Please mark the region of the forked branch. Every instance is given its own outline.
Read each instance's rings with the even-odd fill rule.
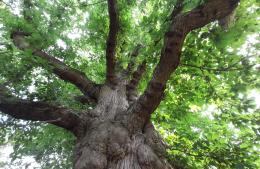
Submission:
[[[109,83],[115,84],[116,82],[115,68],[116,66],[116,51],[117,39],[117,35],[119,31],[119,18],[117,8],[117,4],[116,0],[108,0],[108,4],[109,20],[109,32],[106,45],[107,45],[106,50],[106,81]]]

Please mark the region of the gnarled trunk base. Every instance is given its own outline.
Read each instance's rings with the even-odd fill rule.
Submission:
[[[125,85],[120,85],[113,88],[108,86],[104,86],[101,88],[99,101],[96,107],[85,114],[81,123],[79,130],[78,138],[74,156],[75,156],[74,167],[76,169],[167,169],[171,168],[164,157],[165,153],[165,147],[158,133],[154,129],[153,125],[149,122],[143,123],[145,120],[138,120],[137,116],[133,116],[129,110],[129,104],[126,98],[125,89]],[[135,123],[131,123],[135,117]]]
[[[172,168],[168,163],[164,157],[165,151],[163,143],[151,124],[147,125],[143,133],[136,133],[131,135],[125,127],[121,123],[117,122],[106,121],[102,123],[96,123],[99,125],[94,125],[88,130],[83,138],[78,141],[75,152],[75,161],[74,168],[77,169],[168,169]]]

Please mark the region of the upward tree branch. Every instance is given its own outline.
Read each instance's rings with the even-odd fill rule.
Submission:
[[[133,108],[133,113],[138,115],[142,117],[141,119],[147,120],[152,112],[156,109],[162,100],[167,81],[172,73],[176,70],[179,64],[180,60],[181,51],[186,35],[191,31],[198,28],[202,27],[207,24],[211,22],[219,19],[224,17],[229,14],[235,9],[239,2],[239,0],[210,0],[204,4],[199,6],[191,11],[187,13],[178,15],[173,19],[168,31],[165,35],[164,40],[164,45],[161,51],[161,55],[160,60],[155,69],[152,78],[148,84],[147,88],[143,94],[138,100]]]
[[[74,133],[76,132],[76,128],[79,122],[79,117],[71,110],[63,107],[59,107],[42,102],[34,102],[22,99],[19,99],[10,95],[6,93],[6,89],[2,86],[0,86],[0,111],[5,114],[9,115],[17,119],[29,120],[36,121],[42,121],[48,123],[53,124],[66,129]]]
[[[98,96],[98,88],[96,84],[86,77],[85,73],[81,72],[78,70],[70,67],[65,64],[57,59],[53,57],[42,51],[35,51],[34,54],[35,55],[40,57],[48,62],[53,68],[53,73],[63,80],[71,83],[78,87],[83,93],[90,96],[94,98],[97,98]]]
[[[116,62],[115,56],[116,54],[117,36],[117,35],[119,31],[119,18],[117,8],[117,4],[116,0],[108,0],[108,4],[109,20],[109,33],[107,41],[106,56],[106,78],[107,82],[114,84],[116,80],[115,70]]]
[[[141,48],[142,48],[144,47],[140,44],[138,44],[134,49],[131,54],[130,56],[130,60],[126,69],[125,70],[126,75],[128,76],[132,73],[135,63],[136,57],[137,57],[139,53]]]
[[[135,100],[137,94],[136,93],[137,87],[142,77],[145,72],[146,68],[146,61],[143,62],[138,66],[136,71],[133,73],[132,78],[128,84],[127,83],[126,89],[126,93],[127,97],[130,102]]]
[[[80,90],[85,94],[95,99],[97,99],[98,95],[97,85],[89,79],[87,77],[84,73],[77,70],[68,66],[54,57],[41,50],[33,50],[33,55],[34,55],[41,58],[47,62],[52,68],[53,73],[55,74],[61,79],[67,82],[69,82],[73,84]],[[16,47],[17,47],[22,50],[31,49],[30,44],[27,43],[25,39],[26,36],[30,35],[20,31],[16,31],[12,32],[11,37]]]

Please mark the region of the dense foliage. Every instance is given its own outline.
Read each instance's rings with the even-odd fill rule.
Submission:
[[[215,22],[190,33],[185,42],[181,59],[181,65],[172,76],[167,86],[166,95],[160,106],[153,115],[153,122],[164,138],[168,145],[168,157],[173,165],[182,168],[237,168],[260,168],[260,160],[259,156],[260,146],[260,119],[259,106],[253,96],[259,95],[259,19],[259,2],[255,0],[243,0],[236,11],[235,20],[228,29],[223,29]],[[108,22],[106,1],[90,0],[44,0],[32,1],[32,7],[26,6],[26,0],[1,0],[0,5],[0,83],[6,83],[14,94],[19,97],[34,100],[50,101],[76,109],[83,110],[92,107],[82,105],[73,98],[81,92],[71,85],[61,80],[49,72],[50,68],[43,60],[33,57],[30,51],[21,51],[14,46],[10,38],[11,31],[17,29],[32,33],[28,40],[37,48],[43,49],[73,67],[87,73],[92,80],[99,83],[104,81],[105,73],[105,46],[108,29]],[[130,59],[130,54],[137,44],[141,44],[142,48],[136,62],[147,61],[148,69],[139,87],[140,91],[143,91],[155,65],[158,61],[162,44],[162,39],[168,25],[168,19],[176,0],[119,0],[121,30],[119,36],[119,46],[117,52],[117,57],[122,67],[126,67]],[[71,168],[71,160],[74,138],[71,134],[51,125],[20,121],[3,115],[0,118],[0,144],[13,144],[14,151],[11,155],[15,162],[25,156],[32,156],[41,164],[42,168]],[[188,11],[207,0],[185,0],[183,12]],[[30,16],[30,22],[23,17]]]

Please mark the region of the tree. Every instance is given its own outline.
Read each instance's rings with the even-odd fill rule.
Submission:
[[[240,0],[168,1],[136,1],[116,0],[100,1],[91,3],[71,0],[61,0],[56,2],[23,0],[11,2],[2,1],[1,12],[2,32],[1,57],[1,70],[0,111],[17,119],[42,122],[52,124],[71,132],[76,137],[73,158],[73,168],[78,169],[103,169],[152,168],[156,169],[169,168],[189,168],[194,162],[196,168],[215,166],[222,168],[256,168],[257,151],[253,146],[258,144],[259,126],[256,125],[260,116],[254,113],[245,114],[241,113],[253,107],[248,98],[238,99],[237,95],[258,87],[256,73],[259,68],[249,58],[255,55],[255,50],[248,52],[248,56],[242,58],[234,52],[227,52],[226,47],[234,49],[244,43],[246,35],[257,30],[255,23],[256,13],[249,20],[245,12],[251,6],[250,2],[243,2],[236,10]],[[221,122],[198,123],[201,117],[197,116],[196,120],[188,119],[187,125],[197,123],[201,125],[193,130],[203,128],[208,135],[201,138],[188,132],[179,121],[188,117],[192,110],[195,110],[206,103],[217,103],[222,113],[216,116]],[[251,125],[250,129],[246,128],[237,139],[231,139],[231,134],[226,124],[235,125],[242,128],[248,121]],[[179,129],[177,134],[168,134],[166,145],[153,124],[163,125],[167,129]],[[238,21],[228,30],[234,11],[237,11]],[[30,132],[40,132],[37,124],[31,123]],[[162,101],[164,105],[159,116],[154,112]],[[17,138],[28,137],[32,148],[34,137],[21,135]],[[12,125],[20,124],[11,120],[3,120]],[[67,168],[56,160],[57,168]],[[174,104],[166,104],[171,96]],[[224,28],[219,28],[215,21],[219,21]],[[79,31],[73,38],[71,31]],[[237,32],[243,26],[244,32]],[[182,91],[181,95],[171,94]],[[42,154],[36,153],[41,160]],[[191,158],[180,157],[184,154]],[[177,68],[183,68],[178,74]],[[37,88],[33,93],[30,88]],[[140,81],[144,75],[146,80]],[[191,100],[183,100],[185,96]],[[51,126],[43,126],[46,130]],[[181,84],[181,90],[176,86]],[[84,57],[79,58],[80,52]],[[194,156],[193,163],[189,162]],[[79,35],[78,39],[72,39]],[[73,96],[75,101],[70,100]],[[212,128],[206,126],[211,124]]]

